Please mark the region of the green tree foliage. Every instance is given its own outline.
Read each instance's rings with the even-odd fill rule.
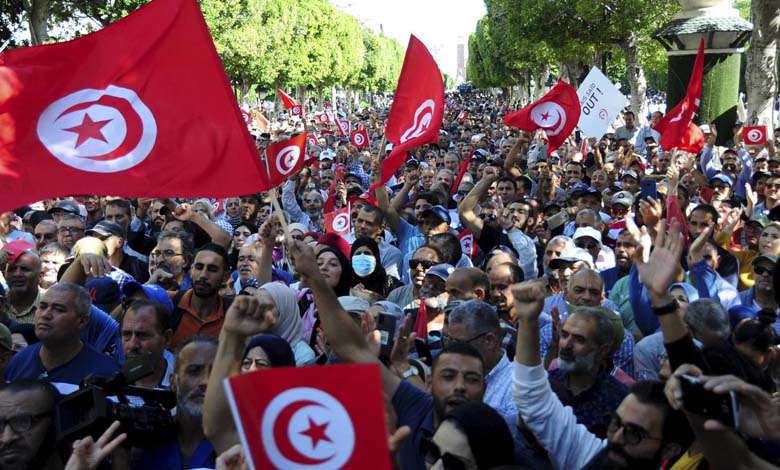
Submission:
[[[199,0],[217,50],[233,83],[245,88],[272,90],[277,87],[321,88],[325,86],[335,86],[368,91],[389,91],[395,87],[403,58],[403,50],[397,41],[361,28],[357,19],[336,8],[326,0]],[[43,32],[67,29],[63,38],[79,36],[119,19],[145,4],[146,0],[0,0],[0,42],[24,29],[33,30],[30,26],[35,16],[32,10],[45,12],[41,26]],[[18,41],[10,46],[26,45],[26,41]]]

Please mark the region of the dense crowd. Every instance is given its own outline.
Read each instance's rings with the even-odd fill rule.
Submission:
[[[329,112],[368,132],[369,146],[357,148],[319,113],[309,112],[301,119],[280,112],[264,129],[250,128],[259,150],[307,130],[317,140],[308,145],[306,166],[271,193],[246,194],[226,199],[150,199],[87,195],[45,200],[0,216],[0,368],[6,381],[0,388],[0,469],[184,468],[243,468],[245,457],[221,381],[232,375],[276,367],[311,367],[339,363],[380,363],[387,409],[388,441],[396,469],[575,469],[579,468],[696,469],[776,468],[780,460],[780,411],[774,397],[780,378],[777,262],[780,250],[780,128],[762,146],[743,144],[742,122],[720,140],[714,126],[701,124],[706,146],[697,154],[659,149],[660,135],[652,127],[663,116],[659,106],[646,118],[625,110],[603,137],[582,139],[575,133],[558,149],[550,149],[544,132],[528,133],[503,125],[508,103],[489,94],[450,94],[438,142],[415,149],[386,184],[371,193],[368,186],[382,179],[381,161],[393,148],[381,135],[391,103],[385,96],[371,107],[353,112],[335,104]],[[170,419],[165,432],[143,436],[153,411]],[[347,229],[336,233],[327,214],[346,208],[351,217]],[[94,387],[133,413],[106,413]],[[77,424],[104,413],[85,434],[66,419],[77,404]]]

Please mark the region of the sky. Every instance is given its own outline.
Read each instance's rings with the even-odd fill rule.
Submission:
[[[410,34],[417,36],[429,49],[443,72],[455,78],[457,66],[457,43],[464,43],[466,58],[468,54],[468,37],[476,28],[477,21],[486,14],[484,0],[330,0],[332,4],[354,16],[364,25],[378,33],[381,27],[385,35],[395,39],[405,48],[408,42]]]

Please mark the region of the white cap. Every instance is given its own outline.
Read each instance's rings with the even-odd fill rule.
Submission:
[[[576,240],[583,237],[589,237],[595,239],[601,245],[602,241],[601,233],[595,229],[591,227],[580,227],[576,229],[572,240]]]
[[[549,266],[552,269],[559,269],[561,264],[565,262],[571,263],[582,262],[586,264],[590,269],[594,269],[595,267],[593,260],[593,256],[587,251],[581,248],[573,248],[563,252],[560,257],[550,261]]]

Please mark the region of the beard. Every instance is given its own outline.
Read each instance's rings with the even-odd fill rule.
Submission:
[[[609,444],[590,461],[582,470],[656,470],[660,468],[660,459],[662,447],[659,448],[655,455],[649,458],[633,458],[626,454],[622,446],[614,444]],[[610,453],[614,453],[625,459],[625,462],[619,462],[614,460],[610,457]]]
[[[596,353],[595,351],[583,356],[576,356],[572,353],[568,353],[566,350],[562,350],[559,354],[558,359],[558,366],[564,373],[586,373],[592,371],[597,367],[596,360]]]
[[[187,393],[183,398],[177,396],[177,412],[180,411],[185,414],[192,417],[202,417],[204,405],[203,401],[205,398],[205,391],[199,388],[195,388]],[[201,402],[196,404],[195,398],[200,398]]]

